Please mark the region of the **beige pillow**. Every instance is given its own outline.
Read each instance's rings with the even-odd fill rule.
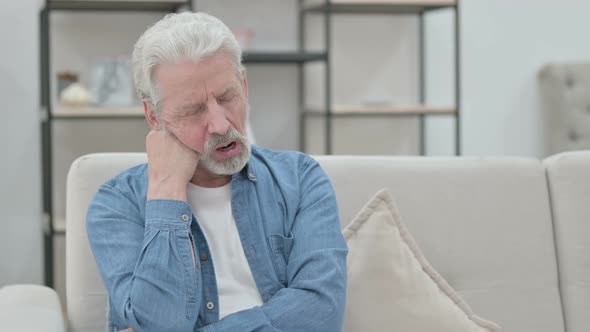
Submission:
[[[382,189],[366,205],[343,232],[349,246],[348,267],[348,291],[344,329],[344,332],[400,331],[405,332],[434,332],[449,331],[456,332],[469,331],[496,332],[502,330],[497,325],[477,317],[460,297],[430,265],[420,251],[414,240],[402,223],[388,191]]]

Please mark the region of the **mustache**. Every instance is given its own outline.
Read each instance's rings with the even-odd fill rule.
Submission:
[[[211,155],[216,148],[218,146],[225,143],[232,141],[236,141],[241,144],[245,145],[247,138],[239,132],[239,131],[232,127],[225,134],[221,135],[216,134],[210,137],[205,146],[205,150],[203,154],[207,156]]]

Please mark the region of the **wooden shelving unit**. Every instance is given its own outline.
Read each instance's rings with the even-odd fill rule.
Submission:
[[[325,90],[327,95],[325,104],[319,108],[303,110],[301,123],[305,123],[305,117],[322,117],[326,118],[324,131],[325,138],[326,154],[332,154],[332,118],[384,116],[395,117],[417,117],[420,121],[420,155],[426,154],[425,139],[425,117],[442,115],[453,116],[455,120],[455,155],[461,155],[460,118],[460,63],[459,59],[460,23],[459,0],[300,0],[301,7],[300,22],[305,22],[305,15],[322,15],[324,19],[324,47],[328,57],[326,64],[326,76]],[[418,105],[408,106],[374,106],[352,105],[333,105],[332,99],[331,66],[332,51],[331,53],[332,16],[340,14],[350,15],[355,14],[396,15],[413,15],[418,17],[419,57],[419,98]],[[455,105],[448,107],[431,106],[427,104],[425,93],[424,16],[429,12],[446,8],[454,10],[454,22],[455,43],[454,47],[455,59]],[[305,125],[302,125],[301,136],[305,131]],[[305,141],[301,144],[305,151]],[[305,46],[305,39],[300,43]],[[302,23],[301,28],[305,27]]]
[[[457,6],[457,0],[371,0],[367,1],[359,0],[330,0],[329,2],[319,1],[310,1],[305,5],[304,10],[310,12],[319,12],[330,11],[334,13],[369,14],[420,14],[432,10]]]

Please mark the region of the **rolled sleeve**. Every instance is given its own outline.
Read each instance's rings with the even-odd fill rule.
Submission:
[[[189,230],[192,222],[192,211],[190,206],[187,202],[174,200],[155,199],[146,201],[145,223],[146,228],[153,228],[161,230],[172,229],[184,229]]]

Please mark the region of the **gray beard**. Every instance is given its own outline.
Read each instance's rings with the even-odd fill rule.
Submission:
[[[244,142],[240,140],[236,143],[241,145],[242,147],[240,154],[230,158],[223,160],[217,160],[207,157],[203,158],[198,162],[202,163],[203,167],[209,171],[214,174],[221,175],[232,175],[241,171],[249,161],[251,152],[251,146],[249,142]]]
[[[221,175],[231,175],[237,173],[242,170],[249,160],[251,152],[251,145],[248,138],[240,133],[235,128],[231,128],[228,132],[223,135],[216,135],[212,137],[207,141],[204,152],[199,162],[209,171],[214,174]],[[234,141],[241,146],[241,150],[239,154],[233,157],[222,160],[216,160],[211,157],[215,151],[216,147],[230,141]]]

